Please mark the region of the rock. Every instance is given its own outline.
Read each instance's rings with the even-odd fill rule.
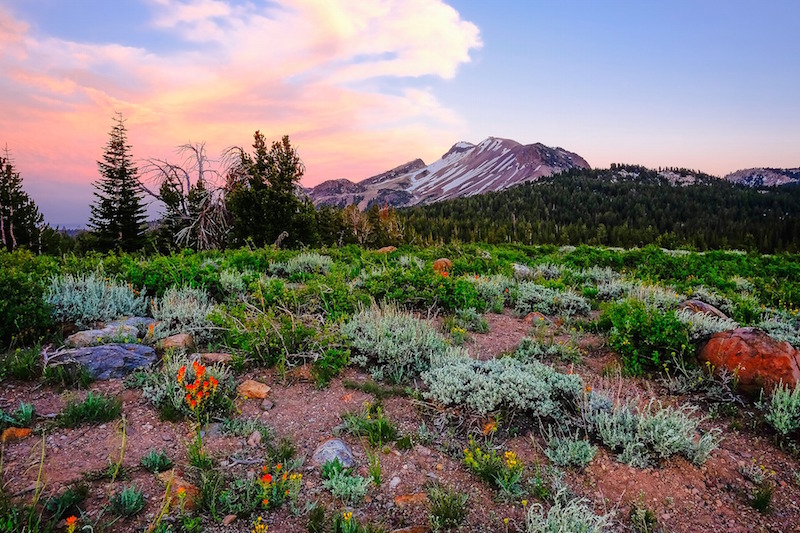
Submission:
[[[233,358],[232,354],[224,353],[204,353],[202,354],[194,354],[193,356],[199,356],[202,362],[207,365],[210,364],[230,364]]]
[[[117,327],[107,326],[101,329],[96,329],[81,331],[69,336],[64,343],[68,346],[75,348],[82,348],[92,346],[99,344],[108,344],[116,340],[123,340],[134,341],[138,338],[138,328],[131,326],[121,325]]]
[[[0,442],[4,443],[9,441],[20,440],[26,438],[32,434],[32,428],[27,428],[9,427],[3,431],[0,437]]]
[[[800,353],[787,342],[780,342],[774,339],[761,330],[755,328],[747,327],[714,334],[698,354],[698,359],[702,362],[709,362],[718,373],[724,369],[731,373],[736,373],[738,381],[738,390],[754,396],[759,394],[763,387],[768,393],[781,381],[786,385],[793,387],[800,382]]]
[[[247,444],[251,447],[258,447],[262,440],[262,435],[260,431],[253,431],[247,440]]]
[[[268,399],[264,399],[260,404],[260,408],[265,411],[268,411],[274,408],[274,403]]]
[[[390,481],[389,486],[390,490],[395,490],[399,484],[400,484],[401,480],[399,477],[395,476]]]
[[[355,466],[355,462],[352,451],[341,439],[328,439],[316,448],[312,455],[312,463],[320,467],[327,462],[338,458],[344,467],[349,468]]]
[[[425,526],[411,526],[393,530],[391,533],[426,533],[430,530]]]
[[[724,319],[729,319],[722,311],[711,305],[700,300],[690,299],[683,302],[679,305],[679,309],[687,309],[695,313],[704,313]]]
[[[518,279],[529,279],[534,277],[534,271],[530,268],[528,266],[517,263],[514,263],[512,267],[514,273],[514,277]]]
[[[228,526],[232,524],[237,518],[237,515],[233,514],[228,514],[230,515],[226,515],[222,521],[222,525],[224,526]]]
[[[185,506],[189,509],[194,509],[199,501],[201,496],[200,490],[179,475],[173,469],[159,473],[156,477],[165,485],[170,484],[171,480],[170,493],[175,500],[175,506],[178,507],[178,495],[181,491],[185,496]]]
[[[238,386],[237,390],[240,396],[250,399],[266,399],[271,389],[271,388],[265,384],[254,380],[246,380]]]
[[[447,272],[453,267],[452,261],[446,258],[441,258],[434,261],[433,266],[433,270],[438,273]]]
[[[125,377],[137,369],[150,367],[156,360],[157,356],[155,350],[151,347],[138,344],[112,344],[82,348],[66,351],[65,359],[71,359],[83,365],[96,380],[105,380]]]
[[[534,325],[547,324],[550,322],[548,318],[541,313],[537,312],[532,312],[527,315],[523,320],[525,323]]]
[[[175,350],[189,351],[195,348],[193,335],[186,333],[180,333],[163,339],[157,344],[160,350],[164,351],[172,349]]]
[[[402,495],[395,497],[394,501],[396,506],[402,508],[410,506],[425,505],[428,501],[427,494],[423,493],[415,493],[413,494]]]
[[[386,254],[396,251],[398,249],[394,246],[386,246],[377,250],[377,253]]]

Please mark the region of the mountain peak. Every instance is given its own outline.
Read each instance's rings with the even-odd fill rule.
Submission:
[[[376,203],[388,203],[397,207],[431,203],[447,199],[501,190],[575,167],[589,168],[588,163],[578,155],[560,148],[552,148],[540,143],[523,145],[513,140],[496,137],[488,137],[476,145],[465,141],[458,141],[438,160],[428,165],[418,159],[357,183],[352,187],[331,186],[328,181],[310,190],[309,195],[316,204],[348,205],[355,202],[362,210]],[[336,189],[345,189],[338,193]]]

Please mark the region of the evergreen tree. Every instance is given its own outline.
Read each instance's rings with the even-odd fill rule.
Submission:
[[[229,175],[228,193],[226,199],[228,211],[232,219],[232,239],[235,244],[242,244],[249,238],[257,247],[275,243],[285,231],[287,235],[283,242],[291,246],[317,244],[319,239],[315,209],[310,199],[298,197],[299,182],[305,169],[296,149],[292,147],[288,136],[284,136],[280,142],[274,142],[268,149],[264,135],[257,130],[254,135],[254,154],[250,155],[242,149],[237,149],[239,159],[238,164]]]
[[[14,167],[8,148],[6,147],[3,154],[0,158],[0,244],[10,251],[22,246],[30,247],[38,241],[43,218],[34,202],[22,188],[22,179]]]
[[[143,246],[146,214],[142,200],[143,196],[138,181],[138,169],[133,165],[130,146],[127,142],[127,133],[122,115],[118,114],[109,136],[102,161],[98,161],[98,167],[101,177],[94,185],[97,190],[94,194],[97,201],[91,206],[90,226],[97,236],[100,246],[105,249],[117,248],[126,251],[137,250]]]

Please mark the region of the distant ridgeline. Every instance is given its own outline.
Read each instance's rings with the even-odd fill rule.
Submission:
[[[633,165],[613,165],[610,169],[574,168],[565,172],[505,190],[403,209],[398,212],[405,225],[405,241],[421,244],[452,241],[500,243],[511,242],[526,244],[599,244],[624,247],[640,246],[653,243],[665,247],[687,247],[699,250],[726,248],[762,251],[766,253],[785,251],[800,252],[800,186],[764,187],[755,188],[734,184],[709,175],[684,169],[653,170]]]

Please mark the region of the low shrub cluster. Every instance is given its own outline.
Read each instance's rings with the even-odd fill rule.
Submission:
[[[128,283],[119,282],[113,277],[104,276],[101,272],[96,271],[85,274],[66,274],[52,277],[43,297],[52,310],[53,316],[58,322],[73,322],[80,327],[87,327],[96,322],[103,322],[126,316],[142,316],[147,310],[147,299],[145,295],[136,290]]]
[[[153,299],[151,307],[153,318],[158,322],[153,331],[153,338],[160,339],[179,333],[188,333],[192,335],[196,342],[206,342],[213,337],[212,329],[213,325],[209,318],[214,306],[205,290],[191,287],[169,287],[161,297]]]
[[[570,291],[561,291],[531,282],[520,282],[517,288],[516,297],[516,311],[521,314],[527,314],[531,312],[537,312],[548,315],[557,313],[569,317],[576,315],[588,315],[592,308],[587,299]]]

